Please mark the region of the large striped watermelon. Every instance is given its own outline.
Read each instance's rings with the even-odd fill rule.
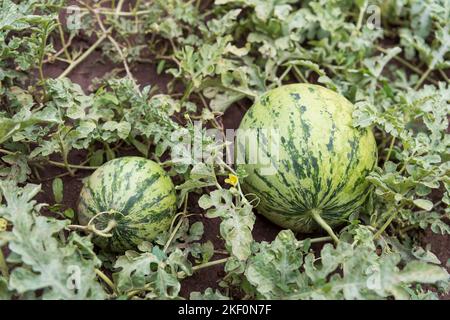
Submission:
[[[375,166],[377,159],[377,148],[373,133],[368,129],[360,130],[352,126],[353,105],[342,96],[330,90],[317,85],[305,84],[291,84],[266,92],[248,111],[241,122],[237,135],[237,163],[241,162],[248,175],[241,183],[245,192],[256,194],[260,199],[257,211],[280,226],[303,232],[315,231],[320,225],[329,231],[330,227],[337,225],[363,204],[370,190],[369,184],[365,179],[367,175]],[[248,142],[255,143],[255,136],[248,129],[256,129],[258,141],[259,159],[255,161],[255,152]]]
[[[141,157],[123,157],[109,161],[96,170],[88,179],[82,188],[78,211],[79,222],[84,225],[95,215],[101,212],[113,211],[112,215],[108,213],[101,214],[94,219],[95,227],[100,230],[106,228],[110,221],[114,220],[116,225],[111,232],[113,236],[109,238],[101,237],[94,237],[95,243],[101,247],[114,252],[121,252],[135,247],[144,240],[153,240],[159,233],[168,229],[176,209],[176,199],[174,186],[171,180],[157,163]]]

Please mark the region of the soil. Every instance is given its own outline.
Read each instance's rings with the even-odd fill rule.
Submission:
[[[93,80],[102,76],[120,66],[101,62],[101,53],[97,50],[90,55],[87,59],[70,73],[69,78],[74,82],[79,84],[87,93],[91,90],[90,86]],[[181,295],[188,298],[191,291],[204,291],[207,287],[219,288],[218,283],[224,275],[223,265],[220,265],[200,270],[182,282]],[[166,85],[170,79],[168,75],[156,75],[156,64],[137,64],[131,71],[140,84],[145,85],[158,86],[162,91],[166,91]],[[78,170],[74,177],[67,175],[63,176],[64,192],[63,205],[69,208],[76,208],[82,184],[82,179],[90,174],[90,171]],[[438,236],[427,230],[421,237],[423,244],[430,246],[431,251],[437,255],[444,266],[450,257],[450,236]],[[53,177],[65,173],[66,170],[47,165],[40,173],[42,180],[42,192],[36,197],[38,201],[50,204],[54,204],[53,193],[51,187]],[[205,227],[205,233],[202,241],[211,240],[217,250],[224,250],[224,244],[219,235],[219,219],[210,219],[197,215],[190,218],[192,222],[200,219]],[[281,229],[258,214],[253,232],[254,238],[258,241],[272,241]],[[240,105],[235,104],[226,111],[222,118],[223,123],[225,128],[236,129],[250,103],[248,101]],[[45,75],[48,77],[57,77],[66,68],[63,63],[46,64]],[[85,160],[85,151],[75,151],[70,153],[69,163],[77,164]],[[197,205],[197,199],[194,195],[189,202],[189,212],[201,212]],[[87,47],[93,44],[93,39],[88,38],[81,41],[76,45]],[[219,259],[224,257],[217,254],[211,259]],[[440,297],[443,299],[450,299],[450,295]],[[313,235],[300,235],[299,239]],[[57,156],[52,160],[61,160]]]

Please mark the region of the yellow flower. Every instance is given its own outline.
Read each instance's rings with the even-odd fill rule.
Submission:
[[[5,218],[0,218],[0,232],[5,231],[6,231],[7,225],[7,220],[3,219]]]
[[[228,178],[226,180],[225,178],[225,183],[232,185],[234,188],[237,185],[239,180],[237,176],[232,174],[229,174]]]

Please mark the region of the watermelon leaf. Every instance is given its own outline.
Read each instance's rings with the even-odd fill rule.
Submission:
[[[249,259],[245,274],[249,282],[255,287],[257,296],[268,299],[374,299],[378,297],[388,297],[392,296],[398,299],[407,299],[411,293],[406,289],[410,284],[419,283],[434,283],[448,279],[448,274],[446,270],[438,266],[419,261],[412,261],[402,268],[398,266],[401,259],[399,255],[395,253],[383,252],[380,256],[375,252],[371,244],[372,238],[367,242],[362,242],[355,246],[341,241],[335,249],[329,244],[324,246],[318,259],[311,253],[303,252],[299,242],[290,231],[282,231],[272,243],[263,242],[255,256]],[[343,274],[337,274],[336,270],[343,270]]]
[[[100,266],[100,262],[92,250],[92,245],[87,237],[82,238],[73,233],[67,240],[62,241],[55,236],[68,225],[68,220],[59,220],[49,217],[40,216],[38,212],[42,205],[36,205],[36,201],[31,199],[40,191],[40,186],[28,184],[23,188],[16,187],[12,182],[5,181],[0,183],[0,190],[6,201],[5,205],[0,205],[0,216],[5,217],[14,225],[10,232],[9,247],[13,254],[9,256],[14,259],[14,263],[22,263],[21,266],[12,270],[8,285],[10,289],[19,294],[34,294],[34,290],[43,289],[43,298],[50,299],[102,299],[106,297],[106,293],[96,280],[95,269]],[[83,248],[90,248],[88,256]]]

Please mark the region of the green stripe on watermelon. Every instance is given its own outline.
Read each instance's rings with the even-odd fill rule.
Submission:
[[[104,249],[114,252],[121,252],[134,248],[143,241],[151,241],[159,234],[168,229],[176,210],[176,198],[174,186],[170,178],[158,164],[150,160],[139,157],[123,157],[107,162],[95,171],[87,180],[81,192],[78,213],[80,223],[85,225],[97,214],[101,212],[113,212],[99,215],[94,222],[97,229],[104,229],[112,219],[117,223],[111,232],[112,237],[108,238],[102,237],[95,237],[94,242]]]
[[[317,230],[320,226],[330,231],[329,225],[333,227],[343,223],[350,214],[358,210],[364,202],[371,189],[365,178],[377,163],[377,147],[372,131],[368,129],[355,129],[352,124],[353,105],[341,95],[320,86],[307,84],[291,84],[272,90],[263,95],[249,110],[240,124],[239,130],[255,129],[259,130],[276,129],[280,138],[278,158],[273,150],[268,150],[271,137],[264,137],[268,142],[260,148],[261,153],[271,158],[271,163],[275,170],[274,174],[264,175],[261,169],[269,166],[262,164],[248,162],[252,157],[240,139],[240,133],[237,134],[237,159],[240,153],[245,155],[245,163],[241,165],[248,175],[241,183],[245,192],[254,193],[261,199],[256,210],[280,226],[302,232],[311,232]]]

